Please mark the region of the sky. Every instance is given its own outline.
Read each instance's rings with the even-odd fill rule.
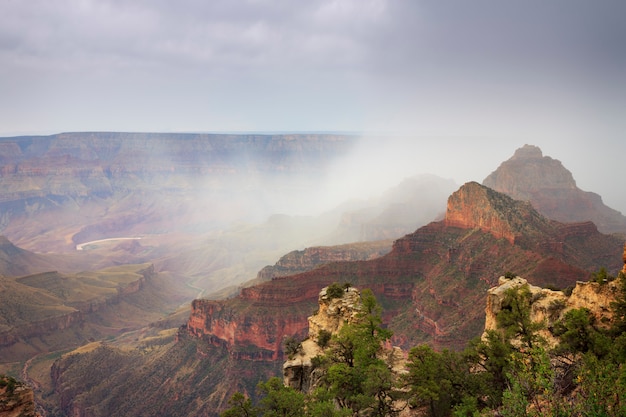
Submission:
[[[626,152],[626,2],[619,0],[486,1],[482,0],[311,0],[304,2],[281,0],[28,0],[0,0],[0,136],[78,131],[223,132],[356,132],[403,137],[385,148],[384,156],[404,160],[392,169],[409,173],[427,171],[458,180],[481,180],[525,143],[537,145],[572,171],[581,188],[601,194],[606,202],[626,214],[626,197],[622,162]],[[380,158],[379,148],[366,152]]]

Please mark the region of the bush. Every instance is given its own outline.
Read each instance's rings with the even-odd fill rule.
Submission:
[[[332,335],[329,331],[323,329],[321,329],[318,335],[318,339],[317,343],[320,347],[325,348],[328,344],[330,340]]]
[[[284,347],[284,352],[291,358],[297,353],[301,351],[302,348],[301,341],[292,336],[288,336],[290,337],[286,337],[283,343]]]
[[[311,361],[313,369],[323,368],[328,362],[327,358],[324,356],[319,356],[319,355],[312,358],[311,357]]]
[[[592,280],[600,284],[603,284],[607,282],[614,281],[615,277],[609,274],[605,267],[601,267],[597,272],[593,273],[592,274]]]
[[[327,296],[331,299],[338,298],[342,298],[344,293],[344,289],[343,286],[338,283],[333,283],[327,287],[327,291],[326,292]]]
[[[561,291],[561,287],[560,289],[557,285],[553,284],[550,283],[550,284],[545,285],[544,288],[547,289],[554,291]]]

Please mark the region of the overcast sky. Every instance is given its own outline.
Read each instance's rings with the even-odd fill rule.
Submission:
[[[454,138],[432,142],[415,140],[425,150],[444,144],[450,160],[432,157],[423,164],[435,162],[451,172],[449,176],[461,181],[463,176],[452,173],[462,160],[474,168],[470,178],[480,181],[524,143],[535,144],[570,168],[582,189],[598,192],[625,213],[626,199],[622,159],[626,154],[626,3],[622,0],[583,1],[573,0],[534,1],[308,0],[206,0],[0,0],[0,136],[69,131],[332,131],[400,133],[425,138]],[[476,142],[478,149],[463,145]],[[489,160],[477,157],[489,153]]]

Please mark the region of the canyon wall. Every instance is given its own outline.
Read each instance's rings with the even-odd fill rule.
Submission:
[[[481,334],[484,324],[484,308],[487,289],[494,286],[503,272],[512,271],[524,275],[534,285],[553,285],[563,288],[589,278],[591,272],[605,265],[611,272],[620,268],[624,241],[601,234],[589,224],[563,225],[540,216],[528,203],[519,202],[476,183],[468,183],[450,197],[446,219],[440,222],[434,222],[394,242],[392,252],[372,260],[352,262],[333,262],[300,274],[282,277],[243,289],[239,295],[231,299],[219,301],[201,300],[194,301],[187,331],[233,350],[240,344],[261,349],[268,358],[280,357],[280,338],[290,333],[302,335],[307,327],[306,318],[315,307],[320,289],[334,282],[348,282],[360,288],[370,288],[384,307],[385,317],[394,333],[393,343],[408,348],[426,340],[440,347],[462,347],[471,337]]]
[[[344,261],[356,261],[373,259],[386,254],[391,250],[392,241],[387,240],[380,241],[356,243],[343,245],[320,247],[312,247],[301,250],[293,251],[281,257],[275,265],[265,267],[257,273],[257,282],[267,281],[273,278],[282,276],[293,275],[311,270],[326,263]]]
[[[120,304],[140,294],[149,281],[157,277],[153,265],[138,265],[134,271],[126,272],[128,278],[123,282],[107,284],[107,271],[98,272],[103,278],[97,285],[103,285],[103,294],[89,293],[73,296],[73,288],[79,286],[72,277],[53,272],[30,275],[14,279],[5,278],[3,283],[0,279],[0,286],[6,290],[0,293],[2,320],[0,324],[0,352],[5,360],[23,360],[36,353],[48,343],[55,348],[67,347],[77,342],[75,337],[81,338],[80,334],[92,335],[91,322],[98,322],[107,317],[114,316]],[[111,281],[117,280],[115,273],[109,272]],[[116,332],[114,325],[109,324],[108,331]],[[79,280],[90,280],[89,276],[80,276]],[[107,326],[99,325],[95,327],[103,331]],[[86,290],[79,287],[78,292]]]
[[[304,134],[284,135],[245,135],[83,132],[34,137],[0,138],[0,231],[21,247],[38,251],[72,251],[76,244],[108,237],[179,230],[207,230],[237,221],[263,218],[272,213],[285,210],[287,205],[306,198],[325,181],[328,169],[340,158],[348,153],[358,138],[353,136]],[[51,224],[57,229],[51,233]]]

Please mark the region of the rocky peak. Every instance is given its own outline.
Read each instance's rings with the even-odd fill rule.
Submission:
[[[522,159],[540,159],[543,157],[543,153],[539,147],[532,145],[525,144],[523,147],[516,150],[513,157],[511,159],[515,160]]]
[[[514,153],[513,157],[503,163],[483,181],[483,185],[508,195],[517,200],[528,201],[542,214],[550,219],[562,222],[572,222],[593,221],[602,233],[626,232],[626,217],[619,212],[604,205],[600,196],[594,193],[583,191],[578,188],[571,172],[564,167],[560,161],[547,156],[543,156],[541,149],[536,146],[525,145]]]
[[[535,211],[529,203],[514,200],[506,195],[474,182],[470,182],[463,185],[459,190],[452,194],[448,200],[445,222],[446,226],[458,227],[469,229],[478,228],[493,235],[498,238],[504,238],[513,244],[518,236],[536,230],[546,230],[550,228],[549,222]]]
[[[361,294],[355,287],[346,288],[341,297],[332,296],[328,290],[329,287],[325,287],[319,292],[318,303],[319,307],[315,314],[308,318],[309,326],[308,338],[302,342],[300,352],[287,360],[283,365],[283,380],[285,385],[304,392],[310,392],[323,375],[321,370],[316,370],[313,364],[313,358],[324,353],[323,347],[318,344],[320,332],[325,331],[335,336],[344,325],[353,323],[357,321],[361,312]],[[390,345],[386,345],[381,356],[385,358],[386,362],[392,371],[399,374],[405,372],[406,354],[401,348]]]
[[[531,145],[526,145],[516,150],[512,158],[502,163],[498,169],[492,173],[483,181],[484,185],[498,191],[506,193],[519,200],[529,200],[532,196],[532,192],[544,189],[576,189],[576,183],[570,171],[565,168],[560,161],[544,155],[539,147]]]
[[[327,286],[320,291],[318,299],[319,308],[316,313],[308,318],[309,328],[308,338],[301,343],[301,349],[299,353],[285,362],[283,366],[284,385],[303,391],[309,391],[314,384],[318,376],[314,375],[314,368],[311,360],[322,353],[323,349],[318,344],[320,332],[324,330],[333,335],[337,334],[344,324],[351,323],[356,320],[361,309],[361,296],[359,291],[353,287],[346,288],[341,297],[331,297]]]
[[[349,323],[353,323],[357,318],[360,311],[361,301],[360,293],[356,288],[352,287],[347,288],[342,297],[336,298],[331,297],[328,293],[328,286],[320,291],[318,302],[319,306],[318,312],[308,318],[309,328],[309,338],[317,342],[320,331],[324,330],[332,334],[337,334],[343,325]]]

